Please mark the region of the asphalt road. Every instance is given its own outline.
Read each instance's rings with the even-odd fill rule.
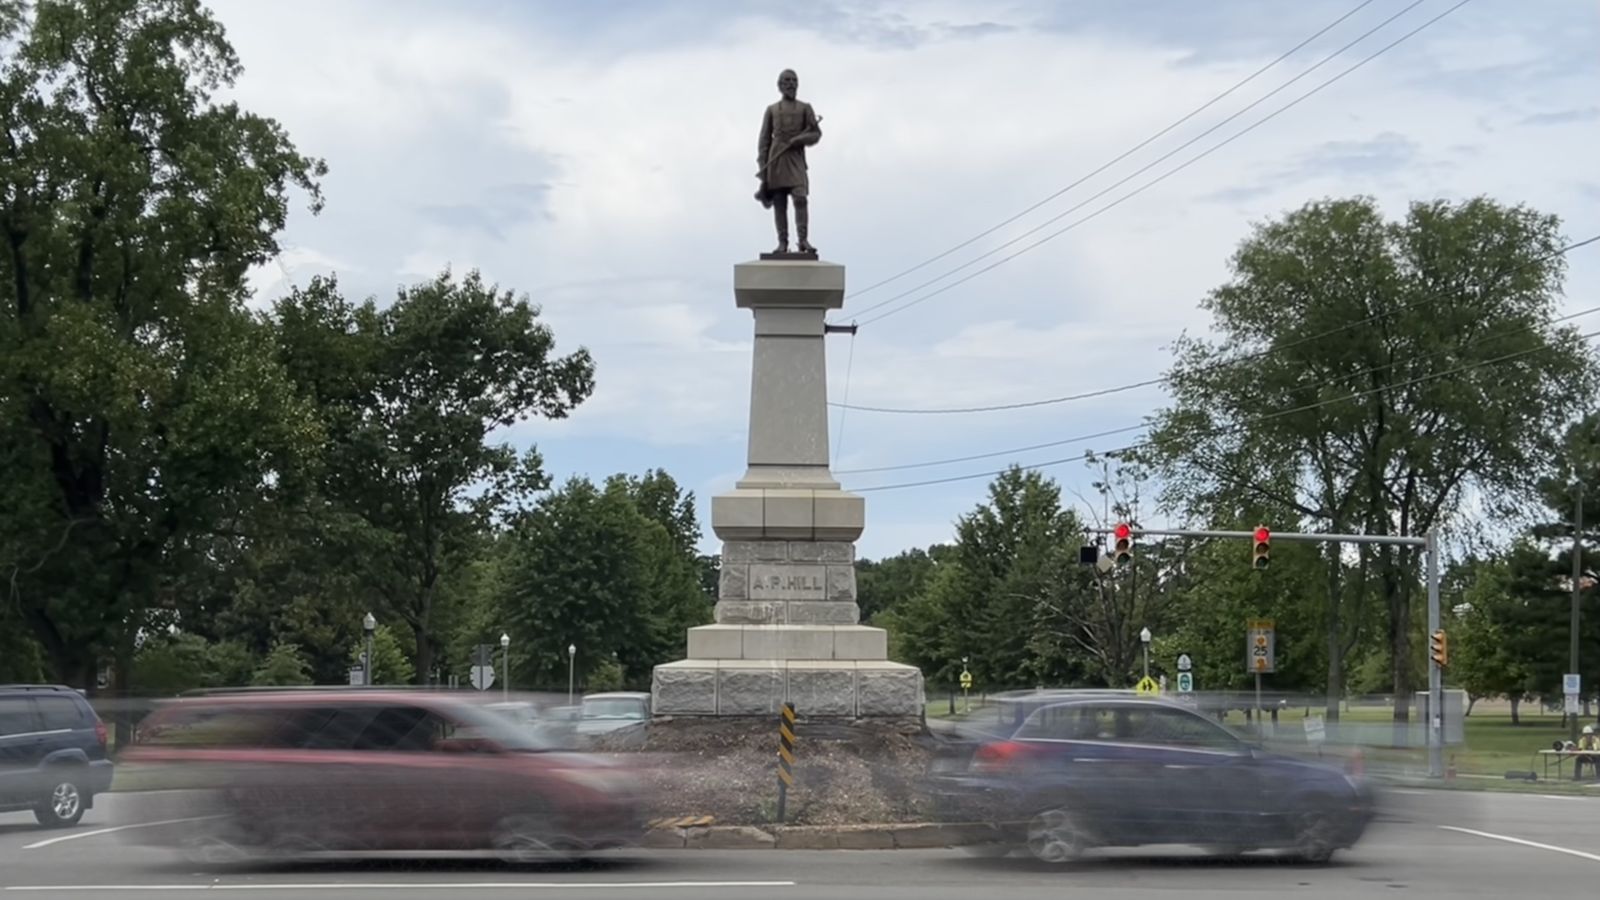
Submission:
[[[995,861],[970,858],[959,851],[636,851],[608,854],[586,864],[520,868],[466,860],[425,863],[348,862],[201,871],[166,855],[122,843],[121,834],[106,832],[109,808],[93,809],[78,828],[59,831],[38,830],[29,815],[0,815],[0,897],[185,897],[196,891],[236,891],[261,900],[402,897],[420,900],[574,895],[589,898],[868,898],[903,900],[1060,898],[1068,890],[1083,896],[1137,899],[1183,895],[1184,900],[1287,895],[1312,898],[1346,898],[1380,889],[1415,897],[1591,896],[1600,880],[1600,799],[1528,795],[1430,793],[1396,795],[1392,809],[1362,843],[1327,866],[1308,866],[1264,855],[1220,862],[1183,847],[1105,852],[1059,870],[1016,859]]]

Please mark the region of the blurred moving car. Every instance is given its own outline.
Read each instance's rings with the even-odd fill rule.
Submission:
[[[974,851],[999,856],[1021,847],[1042,862],[1066,862],[1092,847],[1161,844],[1199,845],[1226,856],[1266,848],[1293,850],[1308,861],[1321,863],[1358,840],[1376,812],[1372,791],[1362,780],[1314,763],[1266,753],[1212,720],[1170,701],[1087,694],[1034,709],[1008,738],[982,742],[964,763],[929,776],[933,792],[948,820],[991,821],[1001,826],[1002,842]]]
[[[128,795],[128,816],[134,821],[195,820],[170,827],[138,829],[127,834],[136,841],[181,849],[198,860],[217,861],[260,855],[292,856],[387,851],[485,852],[515,862],[628,845],[644,833],[632,774],[614,763],[545,746],[529,731],[457,695],[430,691],[278,689],[203,693],[165,704],[143,722],[135,742],[120,757],[146,791]]]
[[[618,692],[589,694],[582,699],[576,732],[582,740],[591,741],[601,735],[605,735],[639,725],[633,740],[624,742],[631,744],[643,742],[644,728],[650,720],[650,695],[646,693]]]
[[[93,805],[94,797],[110,788],[113,765],[107,754],[108,731],[83,695],[69,687],[58,685],[17,685],[0,685],[0,812],[32,810],[39,824],[48,827],[74,826]]]
[[[505,717],[518,727],[528,730],[536,741],[553,749],[572,750],[581,748],[581,742],[577,734],[578,707],[540,707],[534,703],[526,701],[504,701],[486,704],[484,708]]]

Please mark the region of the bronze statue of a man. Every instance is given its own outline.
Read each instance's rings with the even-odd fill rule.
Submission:
[[[777,84],[783,98],[766,108],[758,141],[758,177],[762,181],[755,197],[764,206],[774,209],[778,242],[775,253],[788,253],[788,206],[791,196],[794,202],[798,252],[815,255],[815,249],[809,242],[808,190],[809,186],[805,148],[816,144],[821,138],[820,121],[810,104],[797,100],[798,78],[794,71],[785,69],[779,76]]]

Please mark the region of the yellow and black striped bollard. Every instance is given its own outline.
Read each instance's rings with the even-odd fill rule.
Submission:
[[[795,730],[796,712],[793,702],[786,702],[782,708],[779,728],[780,740],[778,755],[778,781],[777,822],[781,825],[785,822],[787,793],[793,782],[794,751],[796,740]]]

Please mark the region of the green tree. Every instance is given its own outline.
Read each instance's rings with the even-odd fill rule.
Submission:
[[[965,657],[977,681],[991,687],[1030,685],[1042,680],[1071,680],[1075,674],[1063,670],[1060,659],[1041,652],[1048,647],[1036,638],[1044,604],[1056,596],[1055,583],[1069,572],[1067,560],[1075,561],[1082,530],[1074,515],[1061,507],[1059,489],[1047,476],[1013,467],[991,482],[988,501],[958,519],[956,541],[931,576],[924,592],[902,603],[881,619],[895,634],[895,649],[900,658],[919,666],[936,683],[954,683]]]
[[[297,645],[285,642],[273,646],[253,675],[252,684],[256,686],[299,686],[313,684],[308,664]]]
[[[1556,218],[1480,198],[1459,203],[1415,202],[1401,221],[1385,221],[1374,200],[1322,200],[1256,228],[1231,259],[1232,278],[1204,299],[1217,339],[1181,339],[1169,381],[1173,404],[1154,419],[1152,453],[1176,507],[1204,516],[1250,503],[1282,510],[1278,528],[1418,535],[1450,522],[1471,490],[1504,515],[1523,505],[1548,460],[1558,425],[1587,403],[1596,382],[1596,362],[1573,329],[1552,324],[1565,273]],[[1372,567],[1385,604],[1397,721],[1408,719],[1413,679],[1413,599],[1420,590],[1417,552],[1387,546],[1371,551]],[[1326,613],[1330,715],[1334,713],[1349,636],[1348,592],[1336,582],[1341,570],[1329,555]]]
[[[622,666],[615,657],[609,657],[602,660],[596,665],[586,681],[587,690],[591,692],[620,691],[625,685],[625,674]]]
[[[1485,697],[1505,696],[1511,701],[1513,725],[1519,724],[1520,701],[1533,687],[1527,665],[1514,651],[1514,642],[1504,629],[1508,611],[1517,603],[1511,592],[1512,575],[1505,557],[1486,560],[1467,560],[1455,568],[1447,594],[1459,600],[1447,630],[1450,656],[1448,680],[1466,691],[1469,699],[1468,716],[1476,701]]]
[[[949,558],[948,545],[936,545],[927,549],[915,548],[878,560],[859,560],[856,565],[857,575],[857,601],[863,621],[870,621],[881,612],[892,610],[904,601],[921,593],[926,589],[941,558]]]
[[[585,479],[572,479],[517,519],[514,531],[507,537],[499,583],[498,619],[513,637],[512,664],[516,683],[551,685],[566,683],[566,646],[578,645],[577,676],[586,683],[598,664],[615,657],[628,684],[647,684],[652,666],[680,656],[686,628],[710,621],[711,608],[701,586],[700,564],[693,547],[699,535],[682,532],[661,521],[662,510],[687,511],[690,516],[672,515],[672,521],[693,522],[692,500],[682,495],[664,472],[638,479],[616,475],[600,488]],[[518,635],[537,635],[537,643],[516,640]],[[667,495],[678,498],[665,504],[650,501]]]
[[[332,280],[318,279],[277,304],[281,359],[302,392],[323,408],[330,441],[316,475],[316,490],[338,510],[360,520],[363,578],[385,598],[384,611],[404,621],[413,633],[416,672],[428,677],[450,630],[440,620],[442,609],[458,599],[441,594],[450,574],[467,566],[494,518],[512,512],[546,484],[539,457],[532,449],[520,457],[509,445],[490,440],[494,432],[532,416],[563,418],[593,390],[593,363],[584,349],[557,357],[553,332],[538,319],[539,311],[526,300],[485,283],[475,271],[459,281],[448,274],[402,290],[392,304],[381,309],[371,299],[358,306],[345,301]]]
[[[0,25],[0,228],[5,247],[0,259],[0,497],[0,563],[17,572],[12,600],[60,679],[93,688],[99,660],[114,652],[119,679],[131,668],[135,634],[171,579],[202,562],[206,536],[231,530],[250,506],[273,494],[272,476],[318,439],[313,425],[288,390],[259,327],[243,309],[246,270],[275,256],[292,189],[305,190],[316,210],[323,164],[296,151],[278,124],[214,97],[232,85],[241,68],[217,21],[193,0],[79,0],[11,6]]]
[[[414,668],[394,630],[387,625],[379,624],[373,634],[373,684],[402,685],[411,683],[415,677]],[[351,649],[347,659],[349,667],[360,667],[363,663],[366,650],[364,642]]]

